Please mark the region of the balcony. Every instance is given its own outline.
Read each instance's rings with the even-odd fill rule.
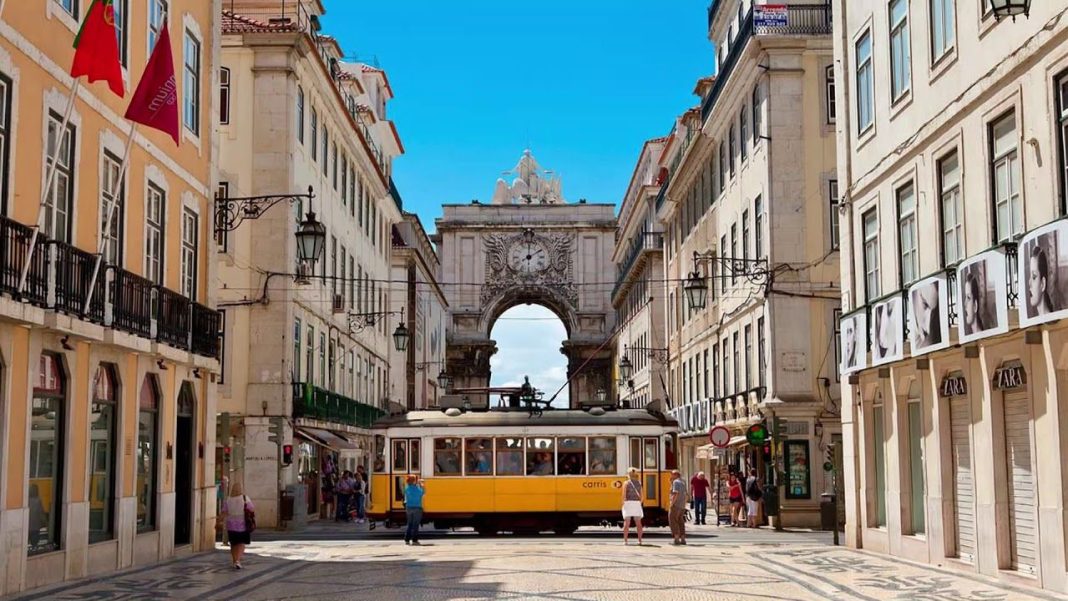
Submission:
[[[613,299],[626,282],[633,268],[638,262],[640,258],[646,257],[648,252],[661,252],[664,245],[663,232],[647,232],[643,231],[636,235],[618,272],[617,281],[612,293]]]
[[[334,393],[309,383],[296,382],[292,384],[293,396],[293,417],[310,419],[364,428],[369,428],[377,419],[386,414],[382,410],[339,394]]]
[[[702,121],[706,121],[729,80],[731,74],[737,65],[751,38],[767,36],[788,36],[831,35],[831,6],[825,4],[811,5],[792,4],[787,6],[787,24],[779,26],[754,25],[754,14],[751,8],[746,15],[723,63],[719,67],[716,79],[710,91],[702,103],[701,110]],[[724,0],[714,0],[709,7],[709,25],[714,18],[716,9]]]
[[[119,267],[101,262],[93,295],[87,311],[85,305],[98,256],[39,234],[26,278],[26,283],[20,295],[19,283],[30,247],[33,228],[0,216],[0,291],[30,304],[146,338],[159,341],[207,357],[218,358],[220,315],[217,311],[194,302],[188,298]]]

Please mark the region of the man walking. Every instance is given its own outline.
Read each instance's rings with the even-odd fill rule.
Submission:
[[[688,496],[687,486],[681,475],[680,471],[676,469],[672,471],[672,479],[670,493],[669,523],[673,539],[673,545],[686,545],[685,530],[685,513]]]
[[[696,525],[704,525],[706,522],[708,493],[710,488],[709,483],[703,471],[696,474],[691,480],[690,487],[693,500],[694,517]]]

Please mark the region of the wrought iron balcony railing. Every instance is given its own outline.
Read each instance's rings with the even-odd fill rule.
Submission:
[[[664,243],[663,232],[643,232],[636,235],[629,249],[625,259],[618,270],[617,281],[612,293],[613,298],[627,280],[630,274],[632,269],[645,252],[662,251]]]
[[[294,382],[292,386],[293,392],[293,417],[313,419],[364,428],[370,427],[377,419],[386,413],[382,410],[370,405],[304,382]]]

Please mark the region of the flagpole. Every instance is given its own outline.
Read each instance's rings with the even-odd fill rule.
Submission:
[[[47,168],[45,184],[42,190],[37,220],[34,225],[26,260],[21,272],[17,293],[21,294],[25,286],[28,273],[31,264],[45,209],[45,203],[51,190],[58,167],[58,154],[62,149],[63,143],[74,107],[77,95],[81,85],[81,77],[74,79],[71,89],[67,107],[61,125],[57,134],[55,153],[51,158],[51,164]],[[77,142],[72,139],[71,144]]]
[[[106,211],[106,219],[102,227],[100,241],[92,275],[90,280],[82,315],[88,314],[102,263],[103,255],[107,245],[111,230],[113,216],[121,196],[125,193],[124,178],[130,161],[132,148],[136,131],[136,124],[131,122],[131,130],[125,147],[124,158],[119,170],[117,179],[119,188],[117,192],[109,202]]]

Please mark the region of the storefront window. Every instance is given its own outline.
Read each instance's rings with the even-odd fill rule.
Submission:
[[[156,496],[158,484],[157,474],[158,448],[157,442],[158,433],[159,393],[158,383],[154,374],[147,374],[143,383],[139,397],[137,463],[137,532],[153,531],[156,527]]]
[[[457,476],[461,475],[461,458],[462,448],[461,443],[462,439],[458,438],[436,438],[434,441],[434,473],[438,476]]]
[[[909,446],[910,502],[911,534],[923,534],[925,530],[925,485],[923,475],[923,466],[924,462],[922,445],[923,429],[920,398],[919,397],[919,384],[915,380],[916,396],[912,396],[912,391],[910,386],[910,398],[907,404],[907,410]]]
[[[787,482],[786,499],[811,499],[811,474],[809,441],[803,440],[785,441],[785,453],[787,464]]]
[[[42,354],[39,361],[37,385],[33,389],[29,478],[29,517],[28,554],[33,555],[60,549],[60,514],[64,468],[65,394],[65,379],[57,355]]]
[[[95,380],[93,401],[90,408],[90,493],[89,542],[94,543],[112,539],[114,535],[113,521],[114,517],[114,480],[116,456],[115,425],[117,410],[117,384],[114,367],[110,365],[102,365],[98,368]]]
[[[872,407],[873,436],[872,440],[875,474],[876,502],[875,527],[886,527],[885,455],[884,412],[880,397],[877,404]]]
[[[301,483],[305,486],[306,496],[306,509],[308,514],[314,514],[318,512],[319,470],[320,462],[319,445],[307,440],[302,440],[299,445],[298,474]]]
[[[497,438],[496,442],[496,475],[523,475],[523,440],[520,438]]]
[[[467,475],[493,475],[493,464],[492,466],[493,454],[492,439],[486,438],[469,438],[465,440],[466,450],[466,471]]]
[[[550,438],[527,438],[526,461],[527,475],[554,475],[554,439]]]
[[[558,441],[558,473],[561,475],[585,475],[586,471],[586,438],[560,438]]]
[[[616,460],[616,439],[613,437],[590,437],[589,442],[590,450],[589,454],[590,460],[590,475],[608,475],[617,473]]]

